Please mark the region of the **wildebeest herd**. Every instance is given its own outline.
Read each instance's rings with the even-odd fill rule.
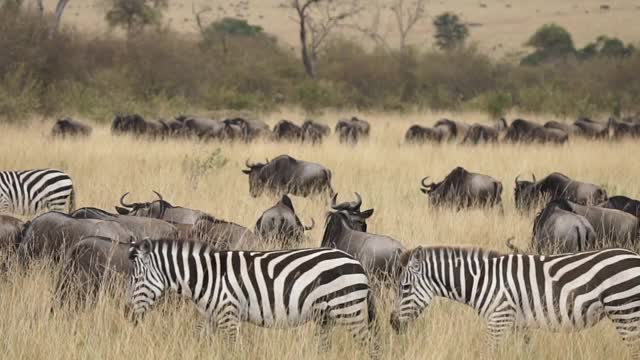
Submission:
[[[376,304],[381,292],[392,288],[396,296],[390,323],[399,334],[428,307],[434,297],[444,297],[469,305],[487,320],[491,348],[495,348],[510,330],[530,326],[553,330],[577,330],[592,326],[605,317],[611,320],[623,339],[633,346],[640,335],[640,256],[635,253],[640,239],[640,202],[622,195],[610,196],[604,187],[555,172],[530,181],[514,175],[515,207],[524,215],[541,208],[533,220],[531,245],[524,251],[507,242],[512,254],[503,254],[476,248],[438,247],[407,249],[400,240],[368,231],[367,222],[375,209],[362,210],[363,198],[357,191],[351,200],[340,203],[332,185],[332,171],[322,165],[282,155],[264,163],[244,163],[251,197],[268,194],[276,201],[251,224],[236,224],[195,209],[173,205],[156,192],[154,200],[130,203],[123,193],[114,212],[89,207],[74,209],[73,190],[52,182],[27,181],[53,171],[0,172],[0,211],[27,214],[49,210],[24,223],[6,214],[0,217],[0,250],[14,253],[19,265],[28,268],[35,259],[47,258],[62,264],[55,296],[56,306],[67,303],[71,297],[90,300],[104,283],[125,287],[110,276],[127,278],[127,314],[137,322],[169,288],[191,299],[201,311],[231,343],[237,339],[239,322],[246,321],[265,327],[297,326],[310,320],[318,324],[321,350],[328,346],[328,329],[333,325],[346,325],[356,340],[368,346],[371,357],[378,357]],[[564,142],[571,135],[620,138],[623,131],[634,135],[639,127],[626,120],[602,124],[582,119],[565,129],[515,120],[509,126],[505,120],[494,127],[443,120],[424,131],[412,126],[408,133],[425,142],[460,141],[468,143],[500,141],[537,142]],[[330,130],[326,126],[309,122],[301,126],[282,120],[271,132],[258,122],[229,118],[213,125],[208,119],[186,117],[152,125],[141,117],[125,115],[114,119],[112,132],[159,136],[187,133],[202,139],[240,139],[247,142],[267,132],[279,140],[319,142]],[[416,180],[416,193],[421,190],[431,207],[446,207],[461,212],[469,208],[502,208],[503,182],[492,177],[456,167],[440,181],[430,182],[428,177]],[[321,197],[330,202],[318,248],[298,249],[316,220],[296,213],[292,196]],[[370,134],[369,125],[356,118],[340,122],[335,129],[342,142],[353,143]],[[67,120],[58,129],[74,128]],[[85,129],[76,134],[91,133]]]

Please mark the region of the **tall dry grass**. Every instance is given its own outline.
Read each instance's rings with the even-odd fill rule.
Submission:
[[[97,127],[90,139],[55,141],[48,138],[49,123],[0,128],[0,169],[22,169],[42,167],[62,168],[73,176],[78,192],[78,206],[93,206],[112,210],[122,192],[130,191],[132,200],[152,199],[151,190],[159,190],[171,203],[204,210],[219,217],[252,227],[262,210],[272,205],[274,199],[263,197],[254,199],[249,196],[247,178],[240,171],[247,157],[255,161],[285,153],[301,159],[320,162],[332,169],[334,186],[341,199],[352,199],[354,190],[362,194],[365,208],[376,208],[369,226],[371,232],[389,235],[403,242],[407,247],[437,245],[470,245],[505,251],[504,240],[515,235],[518,246],[527,246],[531,231],[533,214],[521,214],[514,209],[513,180],[516,175],[534,172],[539,176],[554,171],[605,186],[610,193],[640,198],[639,168],[632,163],[639,144],[631,142],[614,143],[573,140],[564,147],[505,145],[471,147],[455,145],[429,146],[409,146],[402,144],[404,132],[412,121],[428,123],[447,115],[468,122],[483,119],[477,114],[417,114],[409,115],[370,114],[363,116],[372,122],[372,136],[369,141],[354,147],[339,145],[333,135],[320,146],[263,142],[248,144],[197,143],[177,140],[153,141],[111,136],[107,127]],[[332,349],[326,356],[317,354],[313,325],[287,330],[268,330],[246,324],[241,327],[241,343],[233,350],[218,335],[200,337],[195,327],[199,318],[191,304],[153,310],[141,325],[135,327],[124,318],[122,293],[103,295],[95,305],[84,306],[80,311],[60,310],[51,315],[49,311],[56,267],[39,264],[25,275],[13,269],[0,280],[0,359],[291,359],[364,358],[366,353],[352,341],[345,331],[338,329],[334,332]],[[460,359],[483,358],[484,324],[471,309],[459,304],[440,300],[416,322],[406,336],[396,336],[387,323],[393,294],[389,292],[379,301],[382,345],[385,359]],[[594,329],[575,334],[554,334],[534,330],[528,346],[517,336],[510,337],[494,357],[500,359],[580,359],[625,358],[629,354],[612,326],[605,321]],[[503,182],[504,216],[498,210],[433,210],[418,189],[420,179],[427,174],[439,180],[456,166],[491,175]],[[327,208],[327,199],[305,199],[293,197],[294,205],[305,223],[313,216],[320,225],[310,233],[304,246],[318,246],[323,232],[322,224]],[[195,178],[186,162],[209,156],[218,146],[229,162]],[[267,119],[272,124],[281,118],[302,119],[302,114],[290,113],[270,115]],[[340,114],[328,114],[320,119],[333,125]]]

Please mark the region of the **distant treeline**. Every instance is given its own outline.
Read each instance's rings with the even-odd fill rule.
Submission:
[[[108,35],[85,35],[66,28],[52,34],[46,17],[23,10],[5,10],[0,11],[0,119],[14,121],[36,115],[51,116],[75,114],[109,122],[115,113],[136,112],[151,116],[174,115],[179,113],[226,109],[270,110],[283,105],[299,106],[310,111],[332,108],[402,111],[421,109],[444,110],[480,110],[495,118],[512,109],[534,113],[545,113],[560,117],[590,116],[600,113],[621,115],[640,112],[640,55],[629,46],[623,56],[585,56],[585,51],[605,51],[606,37],[579,53],[570,48],[568,53],[581,55],[551,58],[538,46],[529,64],[494,59],[473,46],[461,46],[448,51],[407,47],[402,51],[367,49],[355,42],[334,37],[318,55],[316,79],[308,77],[297,55],[269,35],[227,34],[219,44],[163,29],[156,29],[126,38]]]

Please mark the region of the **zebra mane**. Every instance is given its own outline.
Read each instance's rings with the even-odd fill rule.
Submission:
[[[406,267],[412,255],[420,250],[427,259],[429,253],[438,253],[445,252],[447,255],[452,254],[458,257],[464,257],[468,255],[479,258],[484,259],[494,258],[504,256],[505,254],[496,251],[475,247],[459,247],[437,246],[432,247],[419,247],[412,249],[406,251],[400,255],[400,264],[402,267]]]

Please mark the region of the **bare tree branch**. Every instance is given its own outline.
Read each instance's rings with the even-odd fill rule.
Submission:
[[[58,31],[61,21],[62,16],[66,7],[70,0],[59,0],[56,6],[54,14],[54,21],[50,30],[50,36],[53,36]]]

